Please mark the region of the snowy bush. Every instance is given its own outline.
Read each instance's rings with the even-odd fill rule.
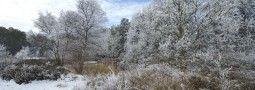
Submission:
[[[6,48],[2,45],[0,45],[0,76],[3,72],[4,68],[12,63],[12,59],[9,55],[8,51],[6,51]]]
[[[1,45],[0,46],[0,62],[6,61],[4,60],[7,59],[9,56],[9,52],[7,51],[5,46]]]
[[[4,80],[9,80],[13,79],[17,84],[28,83],[34,80],[58,80],[56,79],[60,78],[61,74],[63,74],[65,73],[65,69],[59,68],[49,65],[44,66],[32,65],[28,65],[25,64],[21,65],[10,65],[4,68],[1,77]]]

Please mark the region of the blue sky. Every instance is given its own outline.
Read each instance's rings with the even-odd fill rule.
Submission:
[[[0,17],[0,26],[8,27],[12,27],[25,31],[34,30],[32,31],[38,32],[38,29],[35,28],[33,22],[37,17],[38,19],[38,12],[40,11],[44,12],[47,11],[52,13],[53,15],[58,16],[62,9],[63,10],[75,10],[76,8],[75,6],[76,0],[0,0],[1,5],[0,6],[0,12],[1,10]],[[144,6],[148,5],[151,1],[152,0],[99,0],[99,2],[106,13],[107,13],[108,21],[106,24],[107,27],[118,24],[122,18],[126,18],[131,19],[133,14],[141,10]]]
[[[143,7],[147,5],[152,1],[150,0],[102,0],[106,2],[104,3],[106,4],[102,5],[102,8],[106,11],[108,18],[109,22],[106,23],[106,26],[109,27],[113,25],[119,24],[119,23],[122,18],[126,18],[131,19],[133,14],[141,10],[142,10]]]

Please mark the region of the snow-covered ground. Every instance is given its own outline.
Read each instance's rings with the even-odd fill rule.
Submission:
[[[0,90],[72,90],[85,84],[87,80],[84,76],[71,74],[69,74],[65,76],[60,77],[62,78],[55,81],[46,80],[40,81],[33,81],[30,83],[26,84],[22,84],[20,85],[15,83],[13,80],[9,81],[1,80],[0,78]]]

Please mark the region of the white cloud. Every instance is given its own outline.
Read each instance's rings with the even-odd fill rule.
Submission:
[[[39,17],[38,16],[38,12],[40,11],[44,12],[47,11],[52,12],[53,15],[58,16],[62,9],[63,10],[75,10],[75,6],[76,0],[0,0],[1,3],[0,8],[1,13],[0,14],[0,26],[8,27],[12,27],[25,31],[33,30],[38,31],[34,26],[32,21]],[[132,15],[136,12],[142,9],[143,6],[149,3],[150,2],[140,2],[140,3],[132,1],[122,0],[126,2],[121,3],[121,0],[98,0],[104,10],[106,11],[108,17],[109,23],[108,21],[107,26],[115,24],[118,24],[122,18],[126,18],[131,19]]]

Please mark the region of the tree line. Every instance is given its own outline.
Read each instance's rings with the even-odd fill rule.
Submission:
[[[34,22],[35,26],[41,31],[40,34],[31,34],[28,39],[30,50],[36,53],[40,56],[51,57],[60,62],[59,65],[63,65],[65,61],[74,61],[73,64],[80,68],[79,66],[83,66],[83,62],[87,60],[95,60],[99,57],[103,57],[118,58],[124,64],[137,64],[168,63],[184,70],[192,67],[196,64],[202,65],[209,61],[214,61],[221,68],[225,61],[231,59],[231,60],[244,61],[243,59],[249,61],[253,60],[255,32],[254,31],[254,1],[250,0],[168,0],[155,0],[141,11],[133,16],[131,21],[125,18],[121,20],[120,24],[107,29],[103,24],[107,21],[106,14],[96,0],[78,0],[76,6],[77,10],[73,11],[62,11],[58,17],[53,15],[49,12],[43,13],[39,13],[39,17]],[[23,44],[18,47],[19,50]],[[19,44],[11,44],[15,46]]]

